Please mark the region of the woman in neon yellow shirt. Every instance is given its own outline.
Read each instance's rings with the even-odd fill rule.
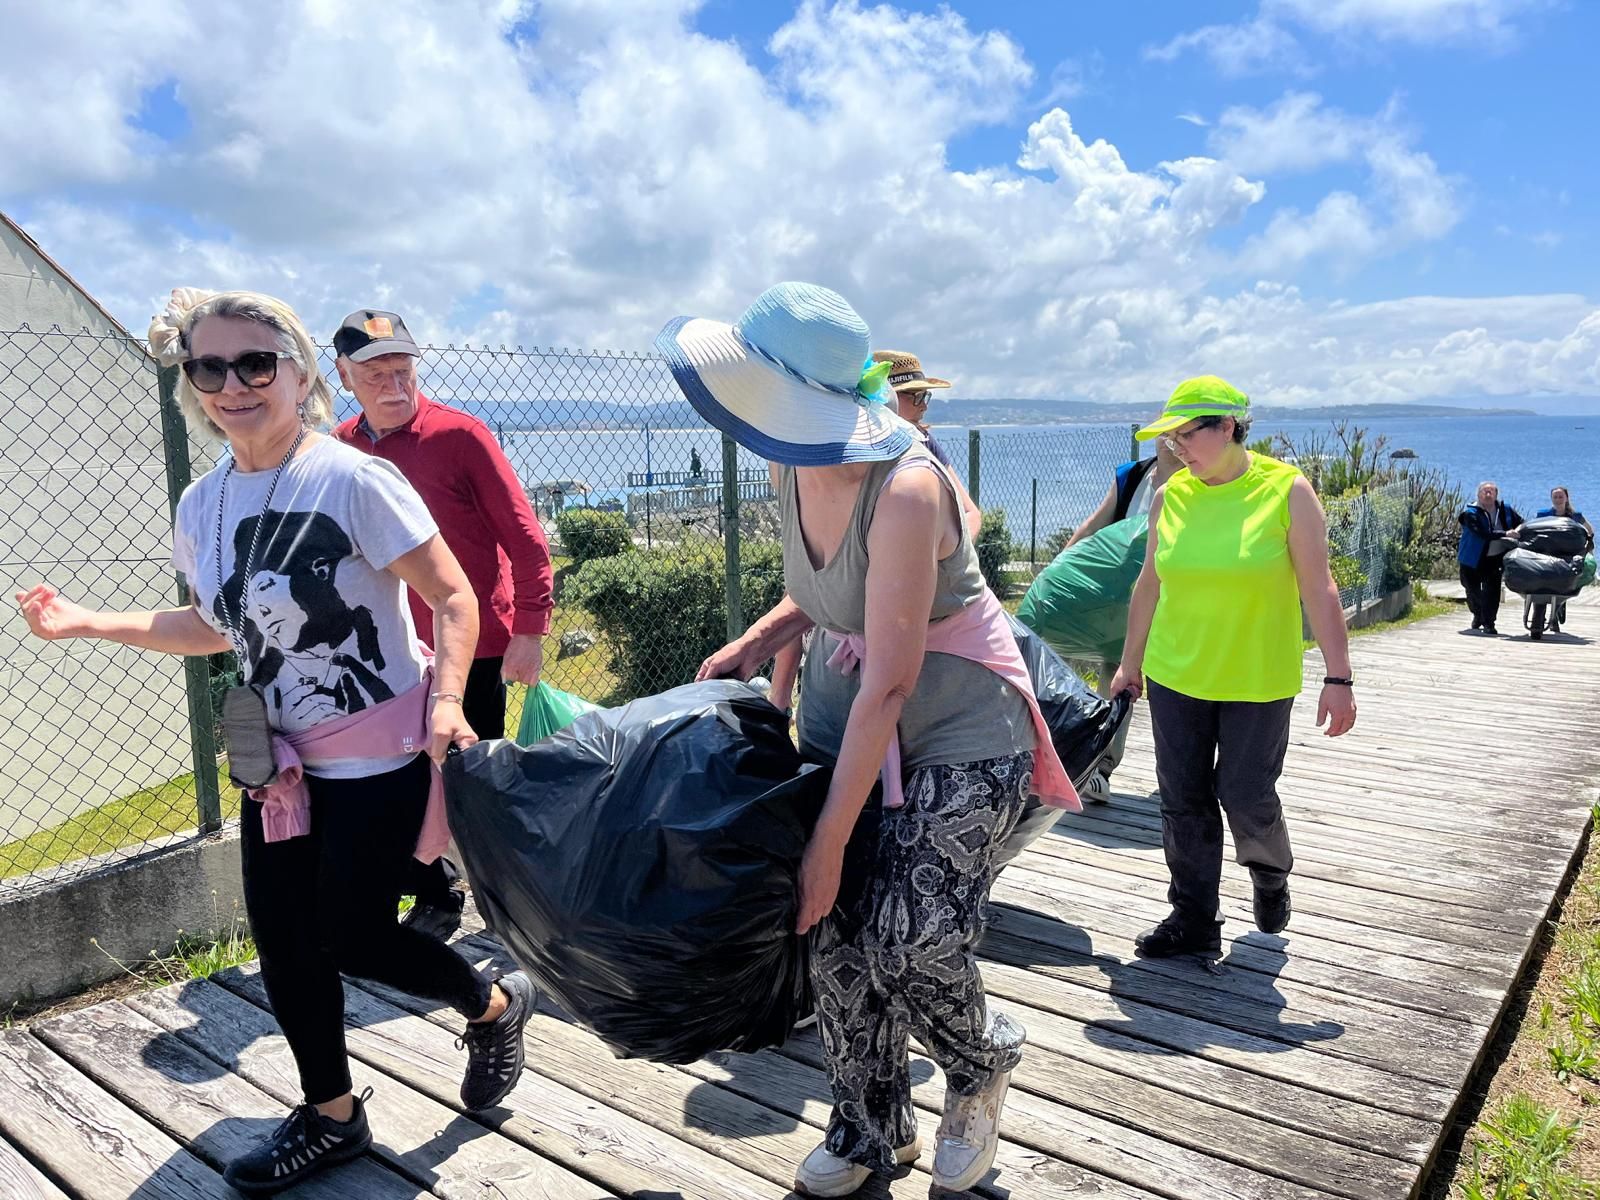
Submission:
[[[1133,592],[1123,660],[1112,683],[1112,694],[1146,695],[1151,705],[1172,913],[1135,943],[1140,956],[1220,955],[1219,887],[1222,861],[1222,814],[1228,818],[1239,862],[1252,872],[1256,926],[1271,934],[1286,928],[1291,911],[1287,877],[1294,863],[1276,785],[1286,751],[1292,702],[1302,687],[1302,603],[1327,667],[1316,721],[1331,737],[1347,733],[1356,719],[1345,622],[1328,558],[1325,516],[1314,490],[1296,468],[1244,449],[1250,421],[1248,397],[1214,375],[1187,380],[1174,391],[1160,418],[1137,433],[1142,441],[1161,435],[1185,466],[1160,489],[1152,505],[1146,562]]]

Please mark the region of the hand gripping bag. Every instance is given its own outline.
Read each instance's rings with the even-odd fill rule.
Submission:
[[[1057,655],[1116,663],[1121,658],[1132,591],[1144,561],[1148,536],[1147,519],[1142,515],[1114,523],[1061,552],[1031,584],[1016,614],[1023,624],[1038,632]]]
[[[1126,696],[1108,701],[1093,692],[1037,634],[1012,617],[1011,624],[1055,748],[1075,786],[1082,787],[1132,711]],[[1003,866],[1054,825],[1062,811],[1041,803],[1037,796],[1030,796],[1014,829],[996,855],[996,866]]]
[[[797,869],[827,788],[828,772],[802,762],[789,736],[787,719],[748,684],[722,680],[695,684],[578,717],[571,725],[525,748],[506,740],[478,744],[447,758],[445,776],[451,826],[482,916],[507,950],[558,1003],[622,1055],[683,1064],[717,1050],[751,1051],[781,1043],[810,1002],[803,942],[795,934]]]

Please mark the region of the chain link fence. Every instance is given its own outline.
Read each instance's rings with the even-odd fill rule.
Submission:
[[[1345,608],[1363,608],[1407,583],[1405,549],[1410,538],[1413,515],[1412,487],[1408,481],[1401,480],[1369,490],[1358,496],[1326,502],[1330,563]]]
[[[693,414],[660,359],[642,354],[450,347],[424,347],[418,372],[425,395],[478,416],[497,434],[551,543],[557,598],[543,676],[552,685],[599,703],[614,703],[686,682],[706,655],[782,597],[777,508],[764,461],[735,447]],[[82,640],[46,644],[33,638],[15,609],[1,624],[0,891],[66,876],[226,822],[238,813],[215,716],[229,657],[181,659]],[[219,447],[187,430],[175,401],[176,370],[158,372],[140,344],[125,338],[22,328],[0,334],[0,466],[5,485],[0,531],[7,594],[44,582],[89,607],[122,610],[167,607],[188,600],[170,561],[172,509],[184,486],[214,465]],[[1000,509],[1010,565],[1044,564],[1105,495],[1114,467],[1134,450],[1128,425],[937,431],[939,440],[983,509]],[[1385,492],[1328,509],[1337,562],[1345,564],[1346,603],[1382,590],[1389,541],[1410,517],[1404,495]],[[514,686],[508,728],[518,724],[525,689]],[[357,414],[354,398],[339,392],[338,419]],[[331,349],[323,348],[321,367],[339,390]]]

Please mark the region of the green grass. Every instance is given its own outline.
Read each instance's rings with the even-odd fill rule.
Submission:
[[[197,801],[193,774],[186,774],[151,788],[142,788],[126,796],[78,813],[58,824],[0,846],[0,878],[14,877],[170,835],[193,831],[197,826]],[[239,793],[225,787],[222,796],[223,815],[226,820],[238,815]]]
[[[224,925],[216,909],[217,895],[213,890],[214,928],[201,935],[179,929],[170,949],[164,953],[152,948],[147,959],[131,965],[105,951],[93,937],[90,941],[127,975],[154,987],[196,979],[205,979],[222,970],[254,960],[257,956],[256,946],[235,900],[230,918]]]
[[[1579,1121],[1563,1122],[1555,1111],[1542,1107],[1524,1095],[1513,1095],[1504,1100],[1492,1115],[1482,1120],[1470,1164],[1461,1185],[1466,1200],[1591,1200],[1600,1195],[1600,1188],[1579,1178],[1567,1165],[1567,1159],[1577,1140],[1580,1128]]]

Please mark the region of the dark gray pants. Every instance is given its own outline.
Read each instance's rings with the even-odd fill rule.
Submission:
[[[1249,868],[1256,888],[1270,892],[1283,885],[1294,863],[1276,782],[1282,770],[1287,746],[1292,699],[1261,703],[1202,701],[1147,680],[1146,694],[1151,708],[1162,816],[1164,850],[1171,877],[1169,897],[1176,918],[1193,928],[1222,924],[1218,915],[1222,851],[1222,814],[1226,814],[1239,863]]]

